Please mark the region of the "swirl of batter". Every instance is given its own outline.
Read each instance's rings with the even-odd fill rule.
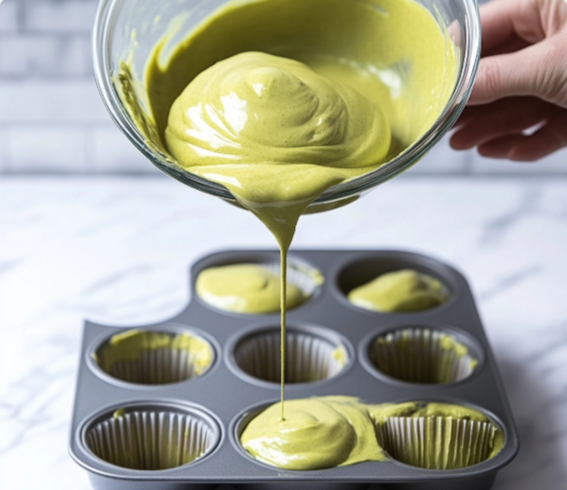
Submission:
[[[280,279],[278,275],[258,264],[232,264],[223,266],[206,269],[199,274],[196,283],[196,290],[198,294],[205,302],[223,310],[241,313],[257,314],[278,312],[280,305]],[[293,308],[304,302],[307,298],[299,286],[288,282],[286,296],[286,307]]]
[[[385,457],[375,438],[374,428],[366,407],[353,398],[337,396],[286,401],[286,420],[281,420],[280,404],[273,405],[261,413],[248,424],[241,437],[242,446],[256,458],[277,467],[293,470],[310,470],[327,468],[372,460],[382,461]]]
[[[301,62],[260,52],[245,52],[219,62],[197,76],[185,89],[172,106],[165,135],[169,151],[182,166],[232,164],[313,164],[331,167],[359,168],[379,163],[386,157],[391,140],[389,123],[380,108],[354,89],[318,74],[308,66]]]
[[[241,445],[256,459],[280,468],[291,470],[311,470],[350,465],[366,461],[385,461],[391,457],[378,442],[378,435],[391,418],[407,418],[435,419],[437,424],[471,421],[477,423],[492,423],[492,431],[487,442],[487,453],[479,461],[492,457],[501,451],[505,442],[504,433],[483,413],[468,407],[442,403],[409,402],[398,404],[365,404],[355,397],[341,396],[328,396],[286,401],[286,419],[282,421],[279,415],[279,404],[271,406],[250,421],[240,437]],[[468,451],[480,441],[473,437],[463,439],[463,433],[455,432],[453,424],[453,430],[438,432],[435,437],[429,435],[431,444],[420,450],[412,444],[403,448],[411,456],[427,450],[430,469],[447,469],[448,454],[461,451]],[[426,428],[421,437],[428,433]]]

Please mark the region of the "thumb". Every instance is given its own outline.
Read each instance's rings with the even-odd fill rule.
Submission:
[[[513,53],[486,57],[480,60],[477,76],[469,102],[470,105],[485,104],[505,97],[518,96],[535,96],[552,103],[567,108],[567,37],[564,32],[538,43]]]

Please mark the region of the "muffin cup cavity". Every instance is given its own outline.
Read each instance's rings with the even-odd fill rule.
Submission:
[[[369,345],[368,354],[371,364],[380,372],[391,378],[411,383],[428,384],[448,384],[461,381],[472,375],[479,363],[479,356],[474,349],[450,333],[439,329],[424,327],[407,327],[391,331],[374,338]]]
[[[342,268],[336,275],[336,285],[340,298],[354,308],[381,314],[417,314],[436,309],[453,302],[459,291],[454,272],[450,268],[424,256],[410,253],[395,253],[383,252],[377,255],[370,256],[351,262]],[[349,299],[349,294],[355,290],[371,283],[381,277],[385,279],[393,273],[406,273],[410,271],[417,273],[416,278],[423,274],[428,277],[414,280],[413,286],[402,286],[408,278],[404,277],[399,277],[395,280],[391,277],[380,285],[381,299],[376,305],[372,304],[374,300],[365,297],[367,293],[353,300]],[[397,297],[405,291],[408,296],[401,298]]]
[[[448,470],[464,468],[478,464],[492,457],[495,450],[499,430],[495,424],[489,421],[484,422],[446,417],[389,417],[378,431],[379,443],[393,459],[408,465],[433,470]]]
[[[220,431],[215,421],[199,409],[162,404],[135,404],[107,412],[88,425],[84,433],[84,444],[97,457],[112,465],[134,470],[154,471],[171,469],[191,463],[204,457],[214,450],[220,438]]]
[[[213,263],[202,269],[196,279],[195,288],[196,296],[207,306],[226,313],[236,314],[255,315],[278,313],[280,309],[279,279],[280,273],[280,265],[277,260],[271,261],[261,256],[256,259],[246,256],[240,261]],[[304,262],[289,257],[287,271],[288,295],[288,311],[297,308],[310,301],[324,282],[324,278],[319,270]],[[231,266],[256,267],[271,275],[269,288],[265,283],[247,286],[243,286],[246,282],[238,282],[233,292],[226,284],[233,280],[238,271],[232,271],[220,285],[213,288],[218,290],[209,290],[210,286],[202,286],[205,284],[209,285],[221,278],[211,279],[217,276],[208,276],[206,280],[200,275],[212,269]],[[252,304],[247,295],[252,295],[263,299]]]
[[[288,326],[286,333],[286,369],[285,378],[286,384],[310,383],[328,379],[333,377],[343,370],[348,363],[350,358],[348,351],[341,339],[331,335],[324,335],[324,329],[304,329]],[[249,376],[264,381],[274,383],[281,383],[281,340],[279,326],[254,332],[237,341],[234,347],[234,360],[237,367]]]
[[[98,367],[105,373],[113,378],[130,383],[145,385],[158,385],[174,383],[192,379],[201,375],[211,366],[214,360],[214,350],[209,341],[190,331],[181,332],[159,331],[152,331],[133,329],[112,336],[99,346],[92,355],[93,359]]]
[[[310,479],[308,483],[300,480],[296,482],[289,480],[280,483],[272,481],[266,483],[256,482],[252,484],[242,484],[238,486],[243,490],[302,490],[306,488],[310,490],[366,490],[369,485],[350,482],[320,481],[316,479]],[[248,424],[256,417],[279,400],[273,400],[270,402],[250,407],[240,414],[233,420],[230,434],[231,442],[234,448],[246,459],[261,467],[272,469],[276,468],[275,466],[256,458],[244,448],[241,441],[241,437]],[[277,468],[278,473],[282,475],[288,473],[297,475],[301,473],[309,473],[309,471],[295,470],[289,470]],[[319,473],[335,470],[333,468],[315,470]]]

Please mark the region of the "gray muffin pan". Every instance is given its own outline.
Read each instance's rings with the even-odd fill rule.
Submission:
[[[513,460],[520,446],[497,366],[465,278],[454,269],[434,259],[419,254],[397,251],[290,251],[289,262],[318,269],[326,280],[306,303],[288,312],[288,332],[295,338],[312,339],[313,348],[305,348],[294,357],[329,352],[342,344],[349,358],[343,369],[331,366],[315,370],[315,378],[289,377],[295,382],[286,386],[286,399],[331,395],[356,396],[369,403],[416,401],[453,403],[473,407],[485,413],[505,434],[504,450],[492,458],[462,469],[432,470],[411,466],[395,460],[310,471],[281,470],[253,459],[239,445],[239,436],[248,421],[263,408],[279,400],[280,386],[273,374],[247,362],[246,348],[255,349],[265,336],[270,344],[279,328],[279,313],[260,315],[228,313],[209,306],[195,294],[195,278],[208,267],[234,263],[279,263],[278,251],[225,251],[204,257],[191,267],[191,300],[187,308],[170,320],[135,328],[143,330],[174,333],[190,332],[209,342],[214,352],[213,364],[201,374],[176,382],[149,385],[129,382],[104,372],[92,356],[111,336],[131,329],[85,323],[70,440],[70,455],[87,471],[96,490],[167,490],[208,488],[227,483],[258,490],[295,489],[450,490],[489,490],[499,469]],[[400,380],[375,368],[370,347],[376,337],[405,328],[447,332],[466,345],[477,363],[471,373],[460,373],[452,383],[426,384]],[[438,278],[450,289],[450,300],[438,307],[416,313],[386,314],[364,310],[348,302],[347,292],[383,273],[410,267]],[[169,361],[153,359],[151,366],[157,369]],[[297,345],[308,345],[302,339]],[[261,362],[274,356],[266,355]]]

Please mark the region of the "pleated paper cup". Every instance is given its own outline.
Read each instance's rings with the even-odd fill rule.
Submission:
[[[478,464],[490,458],[493,452],[498,429],[494,423],[444,417],[391,417],[386,420],[378,434],[379,441],[381,445],[393,459],[409,465],[427,469],[446,470],[464,468]]]
[[[377,337],[371,344],[369,348],[369,358],[376,369],[390,377],[407,382],[429,384],[446,384],[460,381],[470,376],[478,364],[478,359],[472,354],[467,346],[445,331],[428,328],[402,328]]]
[[[214,449],[220,439],[220,432],[212,418],[196,409],[184,409],[174,406],[148,404],[121,408],[100,418],[86,429],[84,440],[86,445],[94,455],[112,465],[135,470],[153,471],[170,469],[191,463],[206,456]]]
[[[194,378],[204,373],[210,366],[214,359],[214,351],[210,343],[201,337],[192,333],[177,333],[162,331],[131,330],[120,334],[115,335],[96,349],[93,357],[97,365],[107,374],[114,378],[131,383],[150,385],[156,385],[180,382]]]
[[[288,327],[286,334],[286,365],[285,382],[290,384],[314,382],[334,377],[344,368],[348,361],[347,351],[343,345],[335,343],[330,340],[299,329]],[[234,358],[237,366],[248,375],[265,381],[277,383],[281,382],[281,340],[279,327],[254,333],[244,338],[237,343],[234,350]]]

